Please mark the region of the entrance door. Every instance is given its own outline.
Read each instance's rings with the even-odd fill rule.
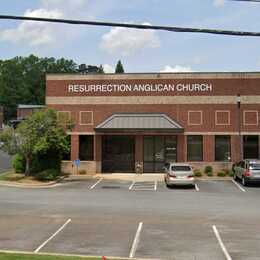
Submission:
[[[166,162],[176,162],[177,160],[177,140],[176,136],[145,136],[144,139],[144,172],[149,173],[154,173],[161,172],[163,171],[163,167]]]
[[[135,152],[134,154],[135,148],[135,138],[131,136],[102,136],[102,172],[112,173],[115,172],[135,172]]]

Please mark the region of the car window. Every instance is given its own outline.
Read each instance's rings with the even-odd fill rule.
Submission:
[[[191,167],[189,166],[172,166],[171,169],[173,171],[191,171]]]
[[[249,164],[249,169],[256,170],[260,170],[260,164]]]

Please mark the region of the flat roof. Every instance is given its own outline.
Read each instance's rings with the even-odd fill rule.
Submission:
[[[197,79],[201,78],[202,79],[209,79],[240,78],[260,78],[260,71],[258,72],[189,72],[167,73],[156,72],[152,73],[127,73],[117,74],[113,73],[95,74],[65,73],[54,73],[46,74],[46,80],[93,80],[98,79],[102,80],[113,79],[183,79],[187,78],[191,79],[192,78]]]

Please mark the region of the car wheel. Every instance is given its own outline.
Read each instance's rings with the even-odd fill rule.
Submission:
[[[247,182],[245,178],[243,176],[242,179],[242,184],[243,186],[247,186]]]

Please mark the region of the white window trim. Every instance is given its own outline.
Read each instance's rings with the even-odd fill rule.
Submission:
[[[189,126],[202,125],[203,123],[203,111],[201,110],[189,110],[188,113],[188,124]],[[200,113],[200,123],[195,123],[195,124],[190,122],[190,114],[193,113]]]
[[[223,126],[227,126],[230,125],[231,121],[230,112],[230,110],[216,110],[215,113],[215,125]],[[218,123],[218,113],[228,113],[228,123],[224,124],[222,123]]]
[[[244,110],[243,113],[243,125],[248,126],[257,126],[259,123],[259,114],[257,110]],[[253,123],[246,123],[246,113],[255,113],[256,115],[256,123],[252,124]]]
[[[93,125],[94,124],[93,111],[81,111],[79,112],[80,114],[79,121],[79,125]],[[91,113],[91,123],[83,124],[82,121],[82,113]]]

